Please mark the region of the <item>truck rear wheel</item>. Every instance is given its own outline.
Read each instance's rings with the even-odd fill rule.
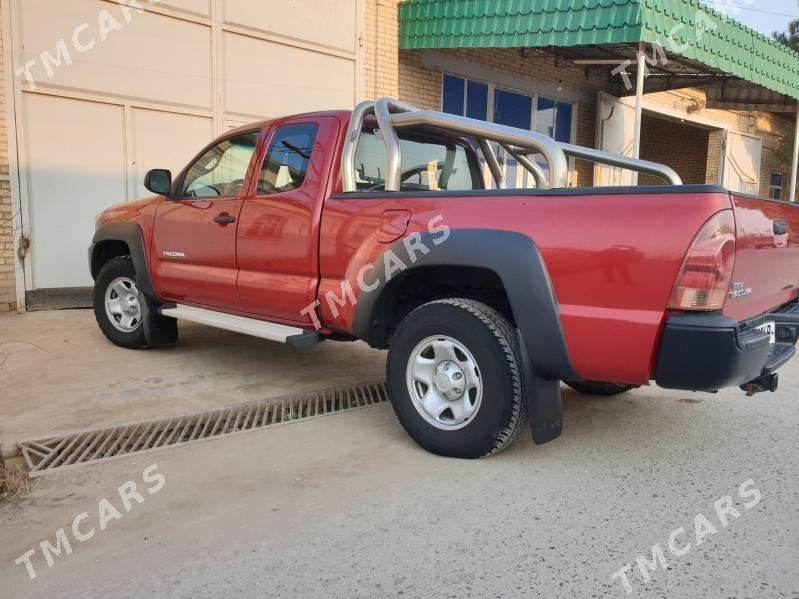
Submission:
[[[499,312],[481,302],[465,299],[444,299],[425,304],[413,311],[400,324],[390,345],[387,366],[387,378],[391,401],[399,421],[411,437],[423,448],[438,455],[462,458],[478,458],[498,452],[507,446],[524,426],[527,418],[527,405],[524,398],[520,368],[520,352],[514,328]]]
[[[640,385],[625,384],[597,381],[587,381],[571,382],[565,381],[566,385],[579,392],[590,395],[607,396],[617,395],[639,387]]]

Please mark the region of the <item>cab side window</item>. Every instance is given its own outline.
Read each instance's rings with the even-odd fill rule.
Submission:
[[[191,166],[183,181],[180,197],[185,198],[234,198],[239,196],[244,185],[247,171],[260,135],[260,131],[240,134],[224,140],[210,148]]]
[[[259,178],[257,191],[257,195],[267,195],[294,190],[301,187],[305,179],[318,129],[318,124],[299,124],[284,126],[276,130],[267,151]]]

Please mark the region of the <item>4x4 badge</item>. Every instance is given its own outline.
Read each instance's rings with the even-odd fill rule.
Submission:
[[[734,299],[744,297],[752,294],[752,287],[745,287],[744,282],[734,282],[731,289],[729,293],[730,297]]]

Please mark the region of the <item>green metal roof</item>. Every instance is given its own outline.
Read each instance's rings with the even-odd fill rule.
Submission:
[[[666,55],[675,54],[799,100],[799,54],[773,40],[695,0],[408,0],[400,4],[400,49],[464,48],[561,47],[622,44],[635,42],[658,43],[665,49]]]

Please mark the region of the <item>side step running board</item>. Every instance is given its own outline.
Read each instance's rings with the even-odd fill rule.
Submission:
[[[160,308],[160,313],[164,316],[190,321],[214,327],[287,344],[294,346],[309,346],[318,343],[320,339],[318,333],[300,328],[209,310],[181,304],[166,304]]]

